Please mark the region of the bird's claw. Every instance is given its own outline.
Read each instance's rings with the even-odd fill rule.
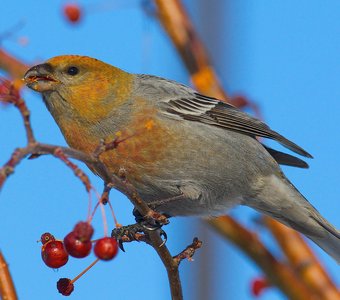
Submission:
[[[114,228],[111,233],[111,237],[114,237],[118,242],[119,247],[124,253],[125,251],[123,244],[125,242],[133,241],[137,241],[139,240],[135,238],[137,232],[143,232],[143,230],[142,226],[138,223],[136,223],[136,224]]]
[[[166,244],[167,240],[167,233],[163,230],[161,228],[160,235],[162,237],[164,237],[163,241],[161,245],[158,247],[161,247]]]
[[[120,238],[118,241],[118,245],[120,249],[124,252],[125,252],[124,245],[123,247],[123,242]]]
[[[161,229],[162,225],[158,224],[151,224],[147,221],[143,221],[138,223],[130,225],[124,226],[118,228],[114,228],[111,233],[111,237],[114,237],[118,242],[119,247],[124,253],[125,251],[123,244],[125,242],[138,241],[142,240],[140,238],[136,238],[136,236],[139,232],[145,235],[145,238],[148,238],[148,232],[158,230],[160,230],[160,236],[164,238],[164,240],[161,246],[162,246],[166,243],[167,239],[167,235],[165,231]],[[148,240],[143,239],[146,241]]]

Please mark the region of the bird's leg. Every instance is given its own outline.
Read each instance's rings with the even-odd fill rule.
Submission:
[[[175,201],[177,201],[187,197],[182,191],[181,194],[171,197],[159,200],[151,201],[153,202],[148,202],[148,205],[151,207],[156,207],[165,204]]]
[[[161,236],[163,235],[166,241],[167,237],[167,236],[165,232],[161,229],[162,226],[167,224],[162,223],[158,221],[157,216],[158,218],[159,213],[155,211],[153,211],[154,216],[147,218],[143,217],[139,211],[137,210],[139,209],[134,208],[133,213],[134,216],[137,223],[134,225],[141,225],[143,229],[147,231],[151,231],[160,230],[160,234]],[[162,216],[164,216],[167,218],[171,217],[168,215],[163,214]]]
[[[134,225],[138,225],[141,226],[146,230],[152,231],[156,230],[161,229],[162,226],[168,224],[168,220],[167,219],[165,224],[164,221],[164,217],[166,217],[166,219],[170,218],[171,216],[166,214],[162,214],[154,210],[157,206],[177,200],[181,199],[185,196],[182,192],[181,194],[176,196],[164,199],[151,202],[148,202],[148,206],[151,208],[151,212],[147,216],[143,216],[136,207],[135,209],[134,207],[133,214],[137,223]],[[161,231],[161,235],[166,235],[164,231],[162,229]]]

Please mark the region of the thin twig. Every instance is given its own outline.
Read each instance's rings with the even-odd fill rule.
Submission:
[[[0,101],[13,104],[19,111],[23,119],[26,134],[28,143],[32,144],[33,143],[35,142],[35,137],[34,139],[33,131],[30,124],[30,113],[26,105],[25,101],[21,98],[19,90],[12,82],[3,78],[0,78]]]
[[[173,259],[178,266],[180,264],[182,260],[187,259],[192,262],[192,258],[195,253],[196,250],[200,248],[201,248],[202,244],[202,240],[201,242],[196,236],[193,240],[193,242],[189,245],[181,252],[177,255],[173,257]]]
[[[91,191],[91,184],[89,179],[87,175],[75,164],[71,162],[65,154],[60,147],[57,147],[54,152],[54,156],[62,160],[67,166],[73,170],[74,174],[79,178],[84,185],[86,189],[87,193]]]

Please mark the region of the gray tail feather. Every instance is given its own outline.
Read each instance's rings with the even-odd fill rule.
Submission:
[[[295,219],[293,221],[289,215],[284,216],[276,219],[283,223],[300,232],[305,235],[332,257],[340,264],[340,232],[331,225],[328,221],[324,219],[311,204],[308,210],[308,214],[309,221],[305,223]],[[301,218],[302,221],[306,216],[305,214]],[[305,213],[307,211],[301,211],[301,213]]]
[[[255,201],[251,201],[250,206],[274,218],[292,228],[304,234],[331,256],[340,264],[340,232],[335,228],[325,219],[319,213],[299,192],[287,179],[273,175],[265,178],[263,187],[257,196]]]
[[[339,265],[340,263],[340,240],[338,236],[340,232],[337,232],[337,236],[329,232],[328,231],[326,237],[322,237],[308,236],[308,237],[321,248],[336,260]]]
[[[321,248],[336,260],[339,265],[340,263],[340,232],[336,229],[330,224],[316,211],[316,212],[319,216],[318,217],[315,221],[323,228],[324,232],[323,236],[321,237],[319,236],[307,235],[308,239],[309,238]]]

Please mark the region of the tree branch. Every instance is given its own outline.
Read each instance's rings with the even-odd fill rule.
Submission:
[[[226,216],[207,220],[208,224],[212,226],[217,232],[237,246],[237,247],[254,261],[263,271],[266,275],[267,279],[273,284],[277,286],[291,299],[297,300],[318,299],[299,278],[287,265],[280,262],[268,251],[255,234],[249,231],[232,219]]]
[[[16,300],[18,299],[16,293],[14,285],[6,262],[2,253],[1,251],[0,254],[0,295],[1,299],[12,300]]]
[[[9,54],[2,49],[0,49],[0,69],[4,70],[9,74],[12,79],[16,80],[16,86],[17,88],[22,86],[24,84],[21,80],[28,69],[29,67],[27,64],[23,63],[18,59]]]
[[[178,267],[178,265],[173,258],[170,253],[163,240],[162,240],[158,231],[149,231],[148,233],[152,246],[155,250],[161,259],[166,269],[168,277],[169,284],[171,292],[171,300],[182,300],[183,298],[181,283]]]
[[[196,236],[193,240],[193,242],[189,245],[181,252],[174,257],[173,258],[178,267],[182,260],[187,259],[192,262],[192,258],[194,254],[197,249],[201,248],[202,244],[202,243]]]
[[[268,217],[263,217],[264,221],[283,250],[290,263],[293,268],[299,275],[314,294],[319,295],[321,299],[328,300],[340,300],[340,292],[335,285],[329,276],[325,271],[313,252],[307,245],[300,234],[284,225],[275,221]]]
[[[179,0],[154,0],[158,8],[158,17],[178,51],[191,76],[192,81],[198,90],[207,95],[213,96],[222,99],[228,99],[227,94],[225,93],[209,60],[206,50],[194,29],[192,23],[183,6]]]

